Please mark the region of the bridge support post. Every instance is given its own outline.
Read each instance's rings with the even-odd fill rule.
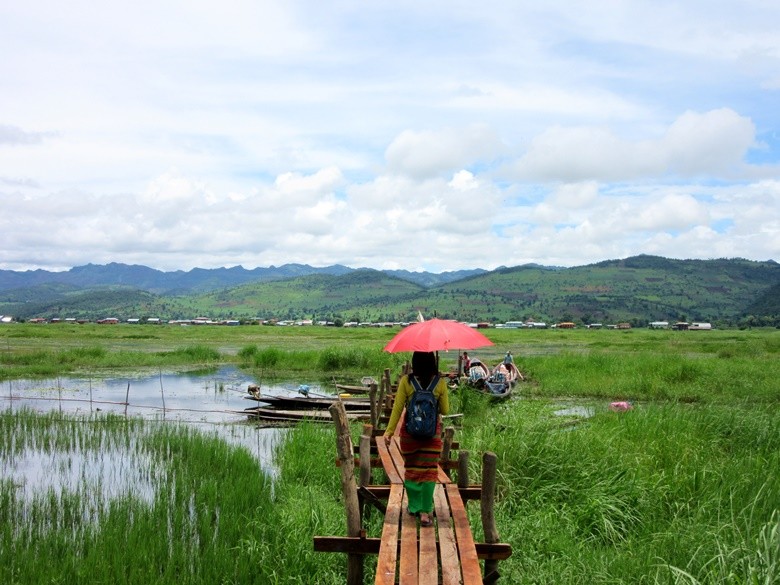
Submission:
[[[499,542],[499,536],[495,520],[494,507],[496,484],[497,456],[491,452],[484,452],[483,457],[481,504],[481,516],[485,542],[491,544]],[[484,583],[494,583],[499,579],[498,560],[492,559],[486,559],[484,565]]]
[[[445,473],[449,477],[451,477],[450,469],[448,464],[451,457],[451,451],[455,430],[453,426],[449,426],[444,429],[443,447],[440,460]]]
[[[350,433],[349,424],[345,408],[341,401],[336,401],[328,408],[336,427],[336,437],[338,458],[340,463],[342,492],[344,497],[347,520],[347,537],[360,537],[362,533],[360,509],[355,478],[354,452]],[[348,554],[347,571],[347,585],[363,585],[363,566],[362,555],[356,554]]]
[[[466,488],[470,485],[468,468],[469,464],[469,452],[466,450],[460,450],[458,457],[458,473],[457,484],[459,488]]]
[[[375,429],[378,425],[379,416],[378,393],[378,387],[375,382],[370,384],[369,390],[370,406],[370,418],[371,426]]]

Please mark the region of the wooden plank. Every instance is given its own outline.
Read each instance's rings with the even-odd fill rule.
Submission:
[[[434,526],[425,527],[421,525],[419,540],[419,576],[418,581],[419,585],[438,585],[438,561],[436,539],[436,535]]]
[[[406,512],[408,502],[405,494],[403,501],[403,506],[401,512],[401,546],[399,568],[399,585],[418,585],[418,554],[417,531],[417,518],[411,515]]]
[[[458,585],[462,584],[457,546],[455,539],[455,534],[452,528],[449,507],[444,487],[439,483],[434,489],[434,504],[438,530],[439,544],[439,553],[441,568],[441,585]]]
[[[480,485],[476,484],[468,487],[458,487],[459,492],[463,501],[478,500],[481,498],[481,493],[482,489]],[[371,485],[364,488],[369,491],[378,498],[386,500],[389,494],[390,486],[388,485],[376,484],[378,485]]]
[[[437,479],[438,483],[445,484],[451,483],[451,480],[444,470],[442,469],[441,465],[439,465],[437,471],[438,475]]]
[[[398,555],[398,544],[399,516],[404,496],[403,484],[393,484],[391,488],[387,512],[384,519],[382,538],[377,563],[375,585],[395,585],[396,562]]]
[[[317,422],[330,423],[332,420],[328,410],[286,410],[271,408],[256,407],[241,412],[252,418],[275,421],[298,421],[307,420]],[[357,411],[347,413],[348,420],[367,420],[369,417],[368,413],[362,413]]]
[[[397,471],[388,447],[385,443],[383,438],[377,436],[377,449],[385,471],[391,484],[403,484],[403,475],[399,475]]]
[[[389,449],[393,463],[399,476],[403,479],[405,475],[405,462],[400,449],[400,441],[398,436],[392,437]]]
[[[377,457],[370,459],[370,467],[375,468],[382,467],[381,459]],[[360,461],[359,457],[354,457],[354,463],[355,467],[360,467]],[[341,463],[338,459],[335,462],[336,467],[340,467]]]
[[[375,555],[379,553],[382,538],[376,537],[321,536],[313,536],[313,548],[315,552],[359,554],[366,555]],[[475,542],[478,558],[482,559],[507,560],[512,554],[511,544],[506,543],[483,543]]]
[[[481,584],[483,583],[479,562],[473,537],[464,505],[456,485],[450,483],[445,487],[452,515],[458,546],[458,550],[464,585]]]

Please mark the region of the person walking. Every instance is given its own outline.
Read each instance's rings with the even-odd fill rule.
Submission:
[[[384,439],[388,446],[400,421],[399,437],[400,449],[404,459],[405,469],[404,485],[406,489],[408,504],[407,513],[419,516],[421,526],[431,526],[433,522],[433,496],[438,474],[437,468],[443,446],[441,416],[449,413],[449,401],[447,385],[445,379],[439,376],[437,361],[434,352],[414,352],[412,358],[412,370],[410,374],[403,376],[399,382],[390,419],[384,433]],[[431,388],[438,408],[435,432],[431,438],[415,438],[408,431],[406,422],[407,408],[415,392],[428,391]]]

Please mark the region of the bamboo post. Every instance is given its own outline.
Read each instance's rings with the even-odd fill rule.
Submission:
[[[125,406],[124,412],[124,416],[127,417],[127,412],[129,401],[130,382],[128,381],[126,393],[126,399],[124,404]]]
[[[381,422],[381,417],[384,416],[386,407],[386,398],[390,391],[390,369],[386,368],[384,371],[380,387],[379,408],[379,419]]]
[[[344,496],[347,520],[347,537],[361,537],[361,528],[360,509],[355,481],[354,454],[346,411],[341,401],[335,401],[328,409],[336,426],[336,438],[338,458],[340,462],[342,492]],[[347,569],[347,585],[363,585],[363,570],[362,555],[348,554]]]
[[[372,428],[376,428],[378,424],[378,418],[379,406],[377,400],[377,385],[374,381],[373,383],[371,383],[369,388],[370,406],[370,416],[371,424]]]
[[[447,426],[444,431],[444,437],[441,458],[441,463],[449,463],[451,456],[451,450],[455,429],[451,426]],[[442,465],[447,476],[451,478],[451,472],[448,465]]]
[[[165,419],[166,414],[166,410],[164,392],[162,377],[162,371],[160,370],[159,374],[159,378],[161,394],[162,399],[163,415],[163,419]]]
[[[497,456],[491,452],[486,452],[483,456],[482,485],[481,498],[480,502],[482,523],[485,542],[491,544],[499,542],[499,536],[495,519],[494,508],[496,485],[496,478]],[[492,559],[486,559],[484,565],[485,583],[495,583],[500,576],[498,569],[498,560]]]
[[[371,481],[371,439],[373,431],[373,425],[364,424],[362,433],[360,437],[359,450],[359,461],[360,465],[359,484],[362,487],[367,487]],[[366,514],[367,505],[364,499],[359,498],[360,508],[360,517],[364,518]]]
[[[470,485],[468,468],[469,462],[469,452],[465,450],[460,450],[458,458],[458,475],[457,484],[459,488],[465,488]]]
[[[359,450],[360,472],[359,480],[361,486],[366,486],[370,485],[371,477],[371,440],[373,433],[373,425],[364,424],[360,439]]]

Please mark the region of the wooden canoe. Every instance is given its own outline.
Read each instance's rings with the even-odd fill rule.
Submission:
[[[333,422],[331,415],[327,410],[318,409],[310,410],[283,410],[275,408],[254,407],[245,410],[244,413],[252,419],[281,422],[298,422],[306,420],[314,422],[329,423]],[[347,412],[347,418],[350,420],[370,420],[370,415],[362,412]]]
[[[335,388],[340,392],[355,394],[369,394],[370,388],[366,386],[351,385],[336,383]]]
[[[514,363],[506,364],[502,362],[496,366],[482,388],[484,392],[488,394],[495,400],[504,400],[511,396],[513,387],[516,385],[517,381],[522,379],[522,376]]]
[[[357,398],[343,399],[336,396],[332,397],[279,396],[262,395],[257,396],[247,396],[244,398],[271,406],[275,408],[286,410],[327,410],[334,402],[339,401],[343,404],[346,410],[370,410],[370,402],[368,398]]]

